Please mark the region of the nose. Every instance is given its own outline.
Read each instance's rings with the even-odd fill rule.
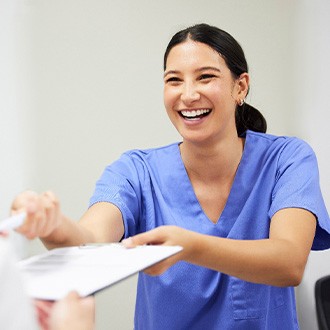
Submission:
[[[200,99],[200,94],[197,89],[195,85],[192,83],[185,83],[183,86],[182,92],[181,95],[181,99],[185,104],[189,104],[194,102]]]

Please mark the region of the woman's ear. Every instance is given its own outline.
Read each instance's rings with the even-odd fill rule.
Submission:
[[[237,80],[237,85],[238,89],[237,90],[237,102],[238,104],[243,101],[243,103],[248,93],[249,88],[249,84],[250,78],[248,73],[242,73]]]

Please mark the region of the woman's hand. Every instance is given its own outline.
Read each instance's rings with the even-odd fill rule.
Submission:
[[[173,226],[162,226],[155,229],[149,231],[129,238],[122,241],[123,245],[128,248],[132,248],[141,245],[152,245],[175,246],[182,246],[183,250],[180,252],[148,268],[144,272],[149,275],[159,275],[165,272],[169,268],[177,262],[181,260],[189,259],[189,256],[193,254],[193,245],[192,240],[195,234],[195,233],[189,231],[179,227]]]
[[[12,204],[11,211],[12,214],[16,214],[22,212],[26,212],[26,218],[24,222],[16,231],[28,238],[31,239],[38,237],[42,238],[48,236],[60,225],[61,217],[59,202],[55,195],[49,191],[41,194],[31,191],[25,191],[16,197]]]

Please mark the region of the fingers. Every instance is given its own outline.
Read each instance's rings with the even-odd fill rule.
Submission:
[[[90,330],[94,329],[95,317],[95,301],[94,297],[81,298],[77,292],[73,291],[69,293],[62,299],[56,302],[52,302],[40,300],[34,300],[34,304],[37,312],[39,324],[42,330]]]
[[[8,232],[6,231],[0,231],[0,237],[8,237]]]
[[[52,308],[54,303],[49,301],[38,300],[34,300],[34,305],[36,309],[38,322],[42,330],[45,330],[49,328],[48,321],[49,323],[49,317],[51,313]]]
[[[48,192],[44,192],[41,196],[42,202],[44,209],[46,222],[42,224],[42,230],[44,234],[42,235],[47,236],[51,233],[53,229],[59,225],[60,213],[59,201],[58,200],[54,193],[50,191],[46,191]]]
[[[78,299],[82,310],[83,310],[87,313],[91,314],[92,315],[91,317],[94,322],[95,320],[95,298],[92,296],[81,298],[78,294],[76,299]]]
[[[27,202],[36,198],[39,195],[35,192],[31,191],[28,190],[23,192],[16,197],[12,203],[11,208],[11,214],[15,214],[20,212],[23,211],[21,210],[26,211]]]
[[[172,256],[144,270],[144,273],[151,276],[158,276],[162,274],[166,271],[172,266],[180,260],[181,259],[177,257],[179,256]]]
[[[93,311],[95,308],[95,300],[93,296],[86,297],[82,298],[76,291],[72,291],[68,293],[68,295],[63,299],[66,300],[67,300],[68,304],[78,303],[81,307],[81,309],[83,309],[87,311]]]
[[[70,291],[64,299],[71,300],[76,300],[80,299],[80,298],[79,294],[75,291],[71,291],[71,293]]]
[[[94,329],[95,317],[95,301],[94,297],[81,298],[76,292],[70,292],[67,296],[55,303],[50,316],[49,323],[49,329],[54,330],[65,329],[76,330],[89,330]]]
[[[152,233],[148,232],[148,234],[139,234],[135,236],[122,240],[123,245],[127,248],[133,248],[140,245],[153,244],[154,240],[152,237],[153,236]]]
[[[128,248],[133,248],[140,245],[161,245],[165,246],[182,245],[183,229],[173,226],[162,226],[144,233],[133,236],[126,239],[122,241],[123,245]],[[144,270],[145,273],[152,276],[159,275],[163,273],[170,267],[183,258],[183,253],[181,252],[175,255],[168,258]]]
[[[26,191],[17,196],[12,204],[11,211],[12,214],[19,213],[24,211],[27,215],[24,224],[15,230],[30,239],[37,237],[45,237],[51,234],[52,231],[59,225],[60,219],[60,212],[59,201],[53,193],[49,191],[45,192],[40,195],[32,191]]]
[[[132,248],[141,245],[149,245],[147,244],[154,245],[169,245],[171,244],[166,244],[168,235],[165,229],[168,230],[170,229],[170,226],[162,226],[164,227],[159,227],[157,228],[144,233],[133,236],[126,239],[122,240],[123,245],[128,248]]]

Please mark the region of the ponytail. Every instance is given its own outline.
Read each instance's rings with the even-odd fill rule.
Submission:
[[[267,123],[265,119],[261,113],[257,109],[246,103],[241,106],[237,106],[235,115],[236,125],[238,136],[240,136],[248,130],[251,130],[257,132],[265,133],[267,129]]]

